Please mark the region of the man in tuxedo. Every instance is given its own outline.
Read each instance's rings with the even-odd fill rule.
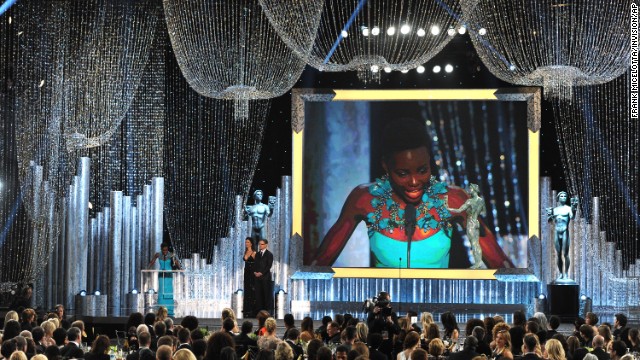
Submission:
[[[156,356],[155,352],[150,349],[151,340],[151,336],[149,332],[143,330],[138,336],[139,350],[128,355],[127,354],[126,360],[154,360]]]
[[[596,356],[597,356],[598,360],[610,360],[610,354],[606,352],[604,348],[605,344],[604,339],[604,337],[600,335],[596,335],[593,339],[592,344],[594,349],[590,352]]]
[[[272,314],[273,310],[273,292],[271,288],[271,284],[272,280],[271,275],[271,269],[273,262],[273,254],[267,249],[268,245],[268,240],[262,238],[259,242],[259,250],[255,257],[254,266],[256,307],[256,311],[265,310]]]
[[[81,330],[76,327],[71,327],[67,332],[67,339],[68,341],[66,345],[64,345],[60,351],[61,356],[64,358],[84,358],[84,352],[80,348],[79,344],[81,340]]]
[[[183,349],[187,349],[193,352],[193,349],[191,345],[191,332],[186,328],[181,328],[178,332],[178,337],[179,343],[178,350]]]

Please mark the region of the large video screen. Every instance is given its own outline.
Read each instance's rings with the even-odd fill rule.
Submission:
[[[302,234],[305,245],[305,265],[331,266],[335,268],[392,268],[491,269],[527,266],[527,240],[538,229],[531,229],[530,219],[539,216],[530,212],[530,191],[537,191],[537,183],[529,184],[531,168],[537,173],[537,154],[530,154],[531,139],[537,135],[527,128],[527,103],[519,101],[463,100],[412,100],[384,101],[355,99],[348,101],[305,102],[302,138]],[[382,144],[394,129],[386,126],[390,121],[418,121],[424,125],[429,142],[426,147],[431,178],[421,191],[412,211],[417,230],[408,235],[404,225],[411,223],[398,176],[388,176],[390,169],[385,167]],[[473,205],[478,216],[475,225],[466,217]],[[466,204],[465,212],[455,211]],[[418,166],[416,172],[426,171]],[[482,258],[479,262],[478,248]]]

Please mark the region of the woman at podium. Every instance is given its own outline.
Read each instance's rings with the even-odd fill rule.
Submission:
[[[165,243],[162,243],[161,248],[161,253],[156,253],[149,264],[149,268],[153,267],[157,261],[159,265],[158,270],[161,271],[158,277],[158,305],[166,307],[170,315],[173,315],[174,304],[173,293],[173,275],[171,271],[176,270],[180,270],[181,268],[180,262],[175,254],[169,251],[169,245]]]

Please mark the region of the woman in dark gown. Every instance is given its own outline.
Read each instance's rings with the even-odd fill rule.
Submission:
[[[254,308],[253,310],[255,300],[254,291],[254,281],[253,268],[256,252],[253,248],[252,237],[247,237],[245,241],[245,250],[243,256],[243,260],[245,261],[244,272],[244,293],[243,310],[244,318],[251,317],[254,313]]]

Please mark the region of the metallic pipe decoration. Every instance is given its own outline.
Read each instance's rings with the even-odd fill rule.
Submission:
[[[122,270],[120,274],[121,278],[121,286],[122,294],[127,294],[133,289],[129,287],[129,280],[131,276],[132,269],[131,268],[132,263],[131,254],[131,196],[123,196],[122,201],[122,247],[121,256],[122,260],[121,262]],[[125,315],[129,313],[125,311]]]
[[[151,221],[152,221],[151,226],[152,235],[150,243],[151,245],[151,253],[159,252],[163,237],[163,222],[164,200],[164,178],[160,177],[154,177],[152,181],[152,188]]]
[[[123,220],[123,195],[122,191],[111,191],[111,214],[109,224],[109,250],[110,258],[108,276],[109,280],[107,293],[109,300],[108,305],[109,314],[116,316],[120,316],[121,305],[122,283],[122,256]]]
[[[77,216],[76,229],[77,233],[76,244],[77,257],[73,258],[77,263],[76,269],[77,273],[75,285],[75,289],[72,290],[75,295],[81,290],[87,290],[88,260],[89,207],[90,177],[91,158],[85,157],[80,157],[78,161],[77,169],[78,185],[76,189],[76,212],[75,216]]]

